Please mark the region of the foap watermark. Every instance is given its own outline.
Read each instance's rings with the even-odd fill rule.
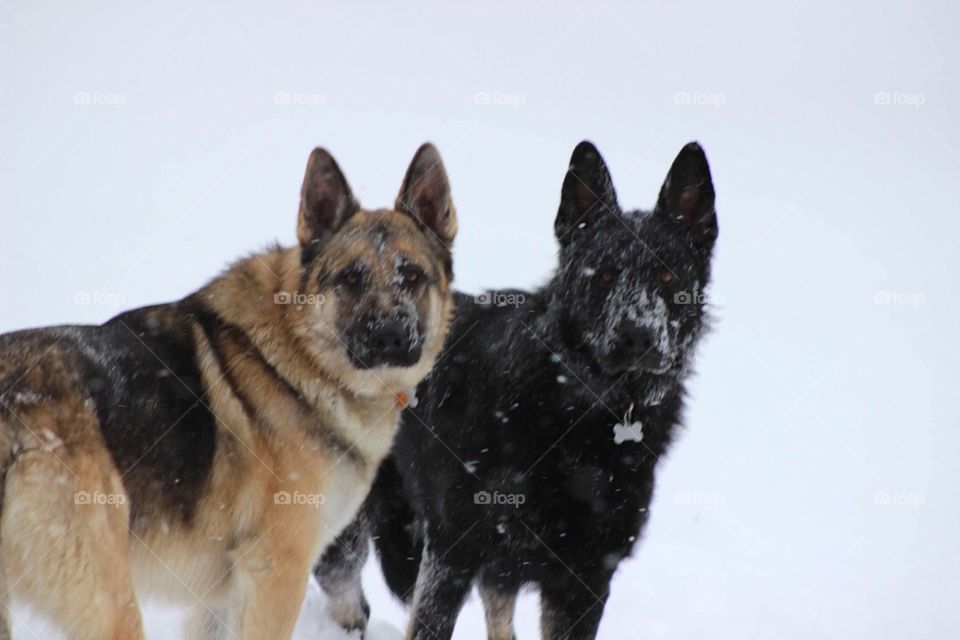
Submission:
[[[726,502],[726,498],[724,494],[710,493],[701,493],[694,491],[679,491],[674,496],[674,503],[680,505],[696,506],[714,510],[718,509]]]
[[[274,94],[273,99],[274,104],[281,106],[300,106],[318,108],[327,102],[325,95],[317,93],[304,93],[297,91],[279,91]]]
[[[886,291],[879,291],[874,294],[874,304],[888,306],[911,306],[918,307],[925,304],[926,299],[924,294],[918,293],[909,293]]]
[[[675,304],[684,305],[698,304],[699,305],[709,304],[714,305],[720,305],[724,304],[725,300],[724,296],[708,295],[705,293],[697,291],[679,291],[674,294],[673,299]]]
[[[325,503],[325,496],[321,494],[307,493],[297,491],[291,492],[285,491],[281,491],[274,494],[274,503],[278,505],[293,506],[309,506],[318,508]]]
[[[880,491],[874,494],[873,500],[874,504],[882,506],[909,506],[918,508],[927,502],[925,494],[917,493],[905,493],[885,491]]]
[[[75,293],[73,299],[75,304],[87,306],[103,306],[113,308],[118,308],[126,304],[125,296],[119,293],[96,290],[94,291],[80,291]]]
[[[475,304],[486,306],[506,307],[507,306],[519,307],[526,303],[526,297],[523,293],[509,292],[501,292],[489,291],[474,296],[474,300]]]
[[[874,104],[884,106],[910,106],[918,109],[926,103],[926,98],[925,94],[919,93],[911,93],[896,91],[878,91],[873,94],[873,100]]]
[[[118,108],[126,103],[126,94],[95,91],[78,91],[73,96],[73,104],[80,106],[109,106]]]
[[[491,92],[485,91],[480,91],[474,94],[473,100],[475,104],[485,106],[508,106],[518,108],[526,103],[526,98],[525,94],[515,93],[507,93],[496,90]]]
[[[726,98],[725,94],[695,91],[691,92],[687,91],[679,91],[674,94],[674,103],[678,105],[703,106],[718,108],[725,104]]]
[[[306,294],[298,292],[292,292],[280,291],[275,294],[274,299],[274,303],[280,305],[313,306],[318,307],[326,302],[324,294]]]
[[[485,491],[480,491],[474,494],[474,504],[484,506],[512,506],[517,509],[526,502],[526,498],[524,494],[516,493],[502,493],[498,491],[491,492]]]
[[[126,503],[126,496],[122,494],[103,493],[98,491],[91,492],[83,491],[79,491],[74,494],[74,503],[78,505],[91,506],[113,506],[118,508]]]

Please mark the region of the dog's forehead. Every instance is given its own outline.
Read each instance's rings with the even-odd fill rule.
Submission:
[[[416,225],[407,215],[400,212],[384,209],[371,211],[360,210],[348,219],[340,229],[337,235],[370,243],[380,250],[388,250],[393,243],[402,238],[420,233]]]
[[[663,256],[673,256],[678,248],[673,235],[665,231],[649,212],[635,211],[621,215],[608,217],[595,227],[594,232],[580,248],[580,256],[583,260],[597,262],[599,266],[609,265],[624,268],[649,264],[658,264],[663,261]]]
[[[389,266],[395,265],[397,260],[401,258],[421,263],[421,267],[429,267],[430,251],[423,233],[409,216],[400,212],[383,209],[372,211],[362,210],[353,215],[336,234],[329,248],[333,252],[338,262],[350,262],[361,260],[373,267],[378,264]]]

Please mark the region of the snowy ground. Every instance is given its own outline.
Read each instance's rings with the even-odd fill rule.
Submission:
[[[709,155],[716,185],[720,228],[713,288],[719,322],[700,350],[686,428],[662,466],[650,526],[636,556],[621,568],[601,628],[600,639],[939,639],[960,637],[960,464],[960,410],[957,406],[960,130],[960,6],[955,3],[837,3],[821,0],[786,3],[644,3],[621,1],[492,3],[249,3],[220,0],[156,3],[0,0],[0,332],[41,325],[103,321],[122,309],[180,298],[239,256],[275,240],[292,244],[298,192],[309,148],[321,143],[336,155],[361,202],[373,208],[391,203],[413,152],[427,138],[439,145],[449,171],[460,222],[455,258],[458,286],[467,291],[542,283],[554,262],[553,220],[567,159],[580,138],[593,138],[609,162],[621,203],[650,207],[671,160],[685,141],[699,139]],[[386,592],[372,563],[367,571],[376,640],[399,638],[406,614]],[[479,602],[473,597],[459,621],[457,640],[483,639]],[[525,595],[517,616],[519,639],[537,638],[536,595]],[[180,638],[169,613],[148,609],[149,638]],[[17,638],[48,638],[50,631],[18,609]],[[323,603],[311,596],[299,636],[322,624]]]

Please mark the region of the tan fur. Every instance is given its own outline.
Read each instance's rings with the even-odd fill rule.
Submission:
[[[15,335],[0,345],[0,381],[17,391],[0,388],[0,454],[7,457],[0,535],[1,589],[49,614],[74,638],[133,640],[143,637],[135,592],[191,605],[194,638],[224,627],[241,639],[283,639],[292,633],[313,562],[354,516],[394,438],[401,408],[396,395],[414,388],[429,371],[442,345],[452,314],[451,286],[440,246],[405,213],[361,210],[349,218],[305,268],[301,263],[303,248],[275,249],[240,262],[189,299],[230,325],[211,337],[195,319],[187,321],[209,407],[216,419],[217,443],[210,475],[189,522],[158,507],[130,527],[131,504],[121,473],[114,464],[92,407],[86,402],[76,354],[38,333]],[[384,283],[398,253],[419,262],[434,280],[419,303],[427,333],[420,362],[410,368],[355,369],[337,332],[345,314],[334,289],[322,279],[361,254],[376,266]],[[322,305],[275,304],[279,292],[297,292],[325,297]],[[179,317],[159,306],[151,318],[165,330]],[[384,225],[390,231],[387,246],[371,245],[369,236]],[[77,495],[107,496],[111,504],[78,502]],[[244,401],[258,410],[251,418]]]
[[[513,619],[517,597],[517,593],[506,593],[480,584],[479,589],[484,606],[488,636],[488,640],[516,640],[513,628]]]
[[[116,552],[127,547],[128,508],[119,474],[114,470],[95,423],[81,404],[62,402],[54,409],[36,406],[24,408],[21,419],[33,428],[24,429],[16,445],[17,452],[6,472],[4,513],[0,529],[3,565],[7,588],[17,595],[29,599],[36,608],[54,617],[77,638],[129,639],[141,638],[140,617],[130,580],[128,554]],[[114,504],[84,504],[77,495],[115,496]],[[70,434],[61,434],[60,421],[65,415],[71,419]]]

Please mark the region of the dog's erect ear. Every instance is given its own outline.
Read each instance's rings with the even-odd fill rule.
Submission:
[[[655,213],[690,231],[695,242],[710,244],[717,238],[718,227],[715,209],[715,192],[706,155],[698,143],[692,142],[684,146],[673,163],[660,192]]]
[[[437,149],[431,143],[424,143],[417,151],[408,169],[395,204],[395,209],[412,216],[424,227],[437,236],[446,246],[452,242],[457,232],[457,221],[449,183],[443,162]]]
[[[341,170],[330,153],[321,148],[315,148],[310,155],[302,188],[297,233],[301,245],[306,245],[337,229],[357,211],[359,207]]]
[[[594,145],[587,141],[581,141],[572,154],[569,167],[562,186],[561,201],[555,224],[555,234],[561,245],[566,245],[571,241],[577,230],[590,226],[598,216],[605,214],[619,215],[616,193],[607,167],[601,155]]]

